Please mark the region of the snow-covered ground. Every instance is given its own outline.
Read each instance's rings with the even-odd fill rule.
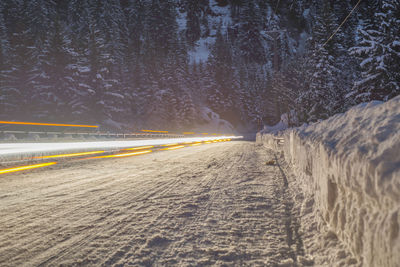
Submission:
[[[302,223],[304,232],[313,227],[326,228],[333,239],[337,239],[347,247],[362,266],[398,266],[400,259],[400,96],[385,103],[376,101],[359,105],[342,114],[337,115],[327,120],[307,126],[284,131],[276,135],[268,134],[258,134],[257,141],[270,148],[283,151],[286,160],[295,172],[288,184],[296,185],[301,189],[297,197],[302,200],[301,212],[307,215]],[[284,144],[278,145],[277,137],[284,138]],[[311,247],[318,248],[318,243]]]
[[[2,266],[72,265],[181,266],[311,266],[315,258],[326,263],[331,256],[324,251],[314,251],[314,255],[307,255],[305,249],[311,241],[320,236],[318,229],[311,229],[306,238],[301,236],[297,206],[289,189],[281,157],[251,142],[227,142],[121,159],[69,162],[39,170],[1,176],[0,183],[0,260]],[[330,249],[334,244],[330,240],[323,237]],[[269,160],[276,160],[276,165],[266,165]]]

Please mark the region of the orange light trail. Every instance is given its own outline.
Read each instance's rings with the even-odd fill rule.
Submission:
[[[116,158],[127,157],[132,156],[145,154],[150,153],[153,151],[151,150],[143,150],[145,151],[141,151],[129,153],[116,154],[112,155],[101,156],[89,158],[87,159],[93,159],[110,158]]]
[[[198,146],[203,144],[201,143],[197,143],[190,145],[191,146]]]
[[[209,141],[207,141],[203,143],[207,144],[211,144],[213,142]]]
[[[168,131],[162,131],[148,130],[140,130],[143,132],[158,133],[168,133]]]
[[[34,159],[43,159],[54,158],[71,157],[82,156],[86,155],[99,154],[106,152],[104,151],[93,151],[91,152],[74,153],[70,154],[52,155],[48,156],[34,157]]]
[[[142,147],[137,147],[131,148],[121,149],[124,150],[136,150],[147,149],[154,148],[154,146],[140,146]]]
[[[183,134],[192,135],[190,134],[195,134],[195,132],[183,132]]]
[[[50,163],[46,163],[31,165],[23,166],[11,168],[5,169],[0,170],[0,174],[10,173],[15,172],[32,169],[44,167],[52,165],[57,164],[57,162],[48,162]]]
[[[168,146],[166,147],[171,146],[175,146],[179,145],[179,143],[176,143],[172,144],[166,144],[161,146]]]
[[[6,124],[23,125],[30,125],[47,126],[56,126],[71,127],[75,127],[92,128],[98,128],[98,126],[94,125],[83,125],[65,124],[61,124],[43,123],[27,122],[23,122],[5,121],[0,121],[0,124]]]
[[[159,150],[174,150],[186,147],[183,145],[178,145],[180,146],[175,146],[162,149]]]

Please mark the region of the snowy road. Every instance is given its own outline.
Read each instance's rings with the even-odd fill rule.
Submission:
[[[229,142],[195,147],[122,159],[104,159],[96,161],[67,163],[61,167],[56,165],[41,170],[0,176],[0,266],[69,265],[111,265],[115,264],[155,266],[166,265],[230,265],[272,266],[295,258],[302,253],[302,242],[296,233],[297,225],[291,209],[293,205],[287,189],[287,180],[278,166],[267,166],[265,162],[274,158],[273,154],[250,142]]]

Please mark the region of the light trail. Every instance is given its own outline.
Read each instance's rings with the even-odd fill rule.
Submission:
[[[183,132],[183,134],[190,135],[195,134],[195,132]]]
[[[208,133],[202,133],[202,135],[208,135]]]
[[[98,128],[98,126],[94,125],[84,125],[66,124],[62,124],[44,123],[27,122],[23,122],[5,121],[0,121],[0,124],[4,124],[23,125],[27,125],[46,126],[55,126],[70,127],[74,127],[93,128]]]
[[[178,143],[173,143],[171,144],[165,144],[161,146],[175,146],[180,144]]]
[[[163,131],[149,130],[141,130],[142,132],[157,133],[168,133],[168,131]]]
[[[31,165],[23,166],[11,168],[5,169],[0,170],[0,174],[10,173],[15,172],[32,169],[44,167],[54,165],[58,163],[56,162],[48,162],[50,163],[46,163]]]
[[[173,150],[180,149],[186,147],[184,145],[180,145],[178,146],[174,146],[162,149],[159,150]]]
[[[147,149],[154,148],[154,146],[140,146],[142,147],[127,148],[121,150],[138,150]]]
[[[203,136],[205,137],[172,138],[160,139],[134,140],[116,141],[74,142],[67,142],[31,143],[0,143],[0,158],[2,162],[15,160],[19,160],[22,156],[26,158],[38,157],[44,154],[65,154],[78,153],[84,151],[100,151],[118,150],[138,147],[147,146],[157,146],[168,145],[172,146],[186,142],[206,142],[216,140],[223,138],[228,140],[233,139],[242,138],[239,136],[233,136],[211,137]]]
[[[93,152],[88,152],[76,153],[68,154],[54,155],[46,156],[34,157],[34,159],[42,159],[55,158],[72,157],[82,156],[87,155],[98,154],[105,153],[105,151],[91,151]]]
[[[111,155],[101,156],[89,158],[86,159],[93,159],[110,158],[119,158],[132,156],[139,155],[147,154],[152,152],[152,150],[143,150],[145,151],[141,151],[129,153],[124,153]]]
[[[213,142],[211,141],[206,141],[203,143],[207,144],[211,144]]]
[[[196,143],[194,144],[189,145],[191,146],[198,146],[203,144],[201,143]]]

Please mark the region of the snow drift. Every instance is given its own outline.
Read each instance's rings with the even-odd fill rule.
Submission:
[[[321,122],[299,128],[287,130],[275,135],[258,133],[257,141],[272,149],[284,151],[286,161],[291,164],[296,175],[297,182],[305,195],[314,200],[315,204],[315,211],[320,219],[319,224],[327,225],[334,233],[351,251],[363,266],[396,266],[400,261],[400,239],[399,235],[400,215],[400,96],[385,103],[375,101],[358,105],[343,114],[339,114]],[[283,144],[276,138],[284,138]]]

